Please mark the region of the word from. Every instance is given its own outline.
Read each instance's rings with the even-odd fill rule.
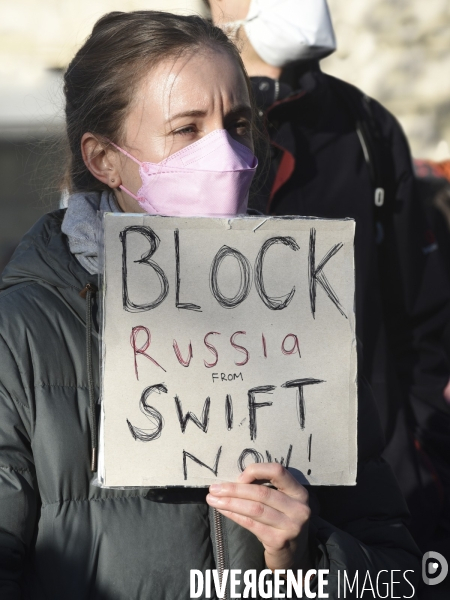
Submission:
[[[238,379],[240,379],[243,383],[243,377],[242,373],[237,374],[235,373],[225,374],[227,373],[212,373],[212,380],[214,383],[217,379],[217,381],[226,382],[234,381]]]
[[[148,359],[156,366],[166,372],[165,368],[148,353],[151,343],[151,331],[146,327],[141,325],[133,327],[130,337],[130,344],[133,350],[134,356],[134,363],[136,378],[139,380],[137,357],[142,356]],[[297,335],[290,333],[283,338],[281,344],[281,353],[285,356],[296,354],[301,358],[299,340]],[[237,343],[235,337],[242,335],[246,335],[246,331],[236,331],[230,337],[229,343],[235,350],[244,355],[244,359],[234,361],[235,366],[244,366],[250,361],[250,353],[247,348]],[[219,353],[217,349],[209,339],[212,335],[221,335],[221,332],[211,331],[204,336],[203,342],[206,349],[214,356],[214,360],[210,362],[203,360],[205,368],[212,368],[216,366],[219,360]],[[178,341],[173,339],[173,350],[177,360],[180,365],[186,368],[190,366],[193,355],[193,349],[191,341],[189,340],[187,356],[184,358],[179,346]],[[261,345],[264,357],[268,357],[267,343],[264,334],[261,334]],[[140,339],[138,343],[138,336]]]
[[[248,258],[236,249],[225,245],[220,248],[212,260],[209,277],[209,285],[211,293],[220,306],[226,309],[234,309],[248,298],[253,282],[260,298],[267,308],[276,311],[288,308],[296,290],[294,285],[288,293],[269,296],[265,289],[264,278],[264,261],[267,253],[272,246],[279,244],[286,246],[296,252],[301,248],[291,236],[277,236],[264,241],[258,253],[253,270]],[[160,244],[160,237],[148,226],[134,225],[124,228],[119,235],[122,245],[122,292],[123,310],[134,313],[148,311],[156,308],[166,300],[169,292],[169,281],[163,269],[152,259]],[[159,295],[153,300],[139,305],[131,299],[129,292],[127,253],[127,240],[130,233],[139,234],[148,241],[149,251],[133,263],[150,267],[156,275],[160,286]],[[328,261],[343,247],[342,243],[334,244],[316,267],[315,249],[316,245],[316,229],[310,228],[308,267],[308,283],[311,313],[315,319],[317,283],[319,284],[336,307],[342,316],[346,317],[338,297],[326,277],[324,268]],[[220,288],[218,278],[221,265],[226,257],[234,259],[239,267],[239,287],[234,296],[230,296],[227,291]],[[191,302],[180,302],[181,272],[181,258],[179,238],[179,232],[177,228],[174,232],[174,243],[176,274],[175,306],[179,309],[201,311],[201,306]]]
[[[325,569],[309,569],[303,577],[303,571],[279,570],[272,571],[264,568],[258,575],[257,569],[250,569],[243,572],[243,576],[241,580],[242,570],[238,569],[224,569],[222,574],[217,570],[208,570],[204,572],[194,569],[190,569],[190,598],[224,598],[229,583],[230,598],[303,598],[303,591],[306,598],[329,598],[329,594],[324,591],[324,587],[328,585],[326,577],[330,571]],[[311,590],[311,583],[317,577],[317,592]],[[237,588],[242,589],[241,583],[245,585],[241,593]],[[212,596],[213,588],[215,592]]]
[[[395,569],[396,570],[381,570],[376,575],[368,571],[364,572],[356,571],[353,580],[348,576],[346,571],[343,571],[342,585],[344,595],[341,596],[341,571],[338,570],[338,598],[378,598],[383,599],[390,598],[413,598],[415,595],[415,588],[409,580],[407,576],[409,572],[414,573],[413,569],[402,572],[403,571]],[[400,596],[398,586],[403,585],[401,579],[403,578],[411,588],[412,592],[410,596]],[[350,595],[347,597],[347,590]]]

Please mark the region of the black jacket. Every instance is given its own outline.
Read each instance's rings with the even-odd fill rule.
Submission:
[[[2,277],[0,301],[0,600],[88,600],[187,600],[189,596],[189,569],[215,569],[219,545],[215,520],[210,521],[205,489],[103,489],[92,484],[90,471],[89,382],[86,364],[86,301],[79,293],[88,283],[98,284],[97,276],[89,275],[71,254],[66,237],[61,233],[63,210],[44,216],[22,240]],[[310,487],[311,523],[311,550],[315,555],[315,567],[330,570],[327,592],[331,600],[344,597],[343,569],[352,583],[359,572],[359,591],[368,572],[374,585],[380,570],[393,570],[394,597],[410,597],[419,577],[418,551],[405,526],[406,507],[389,466],[380,457],[382,442],[376,411],[367,384],[359,385],[358,460],[357,485],[348,487],[332,486]],[[224,518],[221,552],[225,569],[264,569],[263,546],[252,533]],[[93,344],[95,391],[98,395],[99,358]],[[383,593],[392,573],[384,573],[379,578]],[[351,594],[347,586],[347,598],[359,597],[355,589]]]
[[[384,432],[389,445],[386,453],[407,496],[417,492],[417,469],[421,470],[423,465],[404,464],[405,452],[416,453],[413,442],[431,454],[435,452],[433,434],[416,409],[423,406],[446,419],[450,411],[442,396],[442,391],[448,381],[449,369],[441,338],[450,315],[449,307],[450,293],[445,272],[416,191],[410,151],[402,130],[395,118],[376,101],[367,99],[353,86],[322,73],[317,64],[308,66],[300,76],[296,90],[266,78],[253,78],[252,84],[271,139],[272,158],[269,177],[254,200],[255,205],[269,214],[284,215],[290,214],[334,218],[352,217],[356,220],[355,260],[356,276],[356,328],[360,348],[359,369],[372,385],[381,417]],[[386,193],[383,211],[377,211],[374,202],[374,183],[357,130],[357,122],[363,118],[355,105],[355,100],[370,103],[367,127],[371,129],[379,174]],[[432,487],[434,474],[427,467],[421,475]]]

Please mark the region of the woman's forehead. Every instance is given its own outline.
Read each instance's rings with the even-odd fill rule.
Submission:
[[[154,117],[159,116],[165,120],[174,118],[177,114],[191,110],[201,110],[208,111],[222,109],[226,111],[236,105],[250,104],[248,90],[244,74],[241,67],[234,57],[227,52],[206,49],[174,59],[162,61],[144,77],[137,93],[137,100],[145,112],[151,111]]]

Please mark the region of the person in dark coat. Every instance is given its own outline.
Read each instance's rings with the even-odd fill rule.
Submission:
[[[161,215],[170,214],[161,196],[142,186],[142,173],[133,160],[152,165],[179,152],[187,153],[220,136],[236,160],[246,156],[253,170],[253,114],[246,75],[237,51],[222,32],[198,17],[181,17],[159,12],[139,11],[130,13],[113,12],[101,18],[65,73],[66,116],[71,152],[70,176],[71,192],[67,209],[45,215],[23,239],[1,277],[0,308],[0,596],[2,600],[36,599],[187,600],[190,594],[190,570],[218,569],[221,580],[225,569],[253,570],[260,573],[280,569],[329,570],[326,592],[329,598],[358,597],[362,588],[376,588],[395,597],[413,597],[419,574],[419,552],[405,526],[406,507],[390,468],[380,457],[382,439],[370,391],[363,378],[359,387],[359,443],[357,485],[304,488],[282,464],[273,463],[247,465],[238,482],[223,482],[208,489],[105,488],[91,481],[96,468],[96,403],[99,393],[98,327],[93,315],[97,314],[101,247],[101,217],[103,212],[149,212],[157,206]],[[201,194],[210,212],[221,214],[223,207],[210,198],[210,190],[187,184],[186,168],[180,182],[181,214],[190,215]],[[217,151],[219,173],[235,177],[239,169],[227,169],[226,159]],[[271,488],[257,485],[262,480],[272,483]],[[226,200],[238,202],[234,191]],[[313,589],[318,584],[306,577]]]
[[[297,215],[336,218],[353,217],[356,221],[355,259],[356,263],[356,324],[360,353],[359,368],[373,388],[387,444],[384,455],[392,466],[412,512],[411,529],[425,551],[436,537],[445,537],[450,555],[450,538],[445,515],[450,513],[450,496],[445,492],[439,474],[450,456],[450,406],[442,394],[449,380],[449,364],[442,342],[442,334],[450,320],[450,290],[433,234],[418,196],[409,147],[399,123],[383,106],[353,86],[320,71],[319,60],[335,49],[334,33],[325,0],[297,2],[210,0],[212,17],[237,43],[250,76],[257,103],[271,141],[270,174],[254,200],[255,207],[270,215]]]

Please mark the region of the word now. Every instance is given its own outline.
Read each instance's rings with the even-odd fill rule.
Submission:
[[[219,473],[219,462],[222,455],[222,446],[220,446],[217,452],[213,465],[211,466],[207,464],[191,453],[183,449],[183,466],[182,464],[184,480],[188,479],[187,459],[189,459],[201,467],[205,468],[218,477]],[[244,471],[247,465],[247,459],[250,459],[250,462],[258,464],[266,462],[263,455],[254,448],[245,448],[240,454],[237,461],[238,468],[241,473]],[[267,463],[276,462],[289,469],[293,446],[290,444],[286,458],[282,455],[279,460],[277,457],[272,458],[272,453],[266,450]],[[312,435],[311,433],[308,445],[308,454],[310,455],[309,451],[311,442]],[[311,469],[308,470],[308,475],[311,475]]]
[[[166,369],[148,353],[151,343],[151,332],[146,326],[137,326],[132,328],[130,339],[130,343],[134,353],[134,362],[136,378],[139,380],[137,359],[138,354],[148,359],[156,366],[166,372]],[[282,341],[280,350],[283,355],[291,355],[297,353],[301,357],[299,342],[297,334],[288,333]],[[250,351],[245,347],[236,343],[235,338],[238,336],[246,335],[246,331],[236,331],[230,337],[230,345],[240,353],[244,355],[243,359],[239,361],[234,361],[235,366],[244,366],[250,361]],[[220,335],[222,333],[215,331],[209,331],[204,337],[203,343],[205,347],[215,358],[212,362],[203,361],[205,368],[211,368],[217,365],[219,358],[218,350],[209,339],[211,336]],[[193,349],[191,341],[189,341],[187,357],[183,357],[178,342],[174,338],[173,343],[173,350],[179,364],[184,367],[189,367],[193,356]],[[263,333],[261,336],[261,346],[264,357],[268,357],[267,341]],[[141,338],[140,345],[138,345],[138,336]],[[144,339],[142,341],[142,335],[144,335]]]
[[[209,285],[211,293],[220,306],[226,309],[234,309],[248,298],[253,283],[262,302],[271,310],[277,311],[287,308],[295,294],[295,285],[288,293],[269,296],[265,288],[264,277],[264,262],[267,253],[272,246],[282,244],[295,252],[301,249],[291,236],[275,236],[265,241],[260,248],[253,269],[247,257],[235,248],[225,245],[218,250],[212,261],[209,276]],[[133,225],[125,228],[119,233],[122,246],[122,290],[123,310],[134,313],[148,311],[156,308],[166,300],[169,292],[169,281],[166,274],[160,265],[152,259],[160,244],[160,238],[149,226]],[[127,240],[130,233],[142,235],[148,242],[149,250],[134,263],[152,268],[160,283],[160,294],[152,301],[138,304],[129,297],[129,277],[127,256],[128,248]],[[316,242],[316,230],[311,227],[310,232],[308,263],[308,283],[311,311],[314,318],[316,309],[316,289],[318,283],[340,313],[347,319],[337,295],[330,284],[324,272],[324,267],[333,256],[343,247],[343,242],[333,245],[316,266],[315,250]],[[228,295],[230,290],[222,290],[217,277],[224,259],[229,257],[235,260],[239,269],[237,292],[232,296]],[[178,309],[201,311],[201,306],[190,302],[180,302],[181,268],[179,231],[177,228],[174,232],[174,248],[176,267],[176,282],[175,304]]]

